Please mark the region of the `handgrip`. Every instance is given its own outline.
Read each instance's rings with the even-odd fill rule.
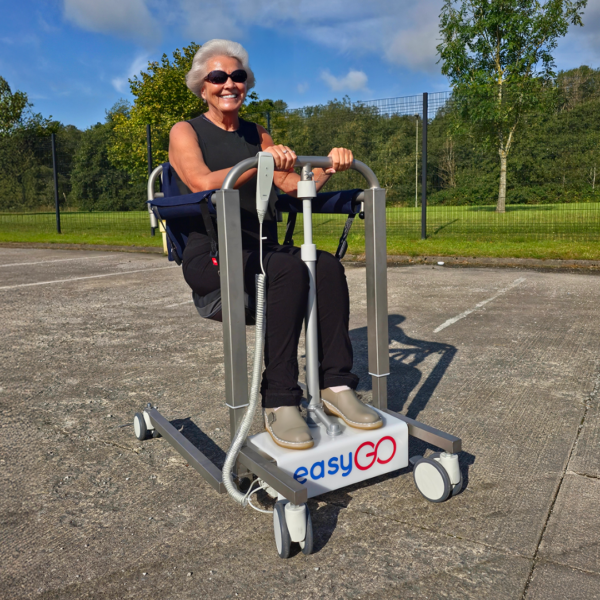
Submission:
[[[234,189],[235,184],[240,176],[247,171],[258,166],[258,154],[257,156],[246,159],[235,165],[228,173],[223,183],[222,190]],[[294,167],[302,167],[309,164],[314,167],[329,169],[332,165],[332,160],[328,157],[322,157],[298,156]],[[365,164],[355,159],[353,163],[352,169],[360,173],[367,181],[370,188],[379,188],[380,186],[377,178],[374,172]]]

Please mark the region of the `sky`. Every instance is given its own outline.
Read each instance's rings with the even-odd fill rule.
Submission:
[[[248,51],[257,82],[255,90],[261,98],[282,99],[292,108],[322,103],[348,95],[354,101],[403,96],[449,89],[448,81],[441,74],[436,54],[439,14],[443,0],[169,0],[2,0],[2,27],[0,31],[0,73],[14,90],[26,91],[36,112],[83,129],[105,119],[105,111],[121,98],[132,100],[127,79],[143,70],[147,63],[194,41],[201,44],[213,38],[233,39],[243,44]],[[589,0],[583,19],[585,27],[571,28],[554,53],[558,69],[567,69],[585,64],[600,68],[600,0]]]

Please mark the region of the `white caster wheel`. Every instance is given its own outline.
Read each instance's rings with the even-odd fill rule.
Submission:
[[[299,505],[290,504],[287,500],[281,500],[275,503],[274,512],[274,532],[277,551],[281,558],[286,558],[290,557],[291,545],[293,542],[298,543],[302,551],[306,555],[312,554],[313,548],[313,534],[312,521],[307,504]]]
[[[413,476],[416,486],[419,491],[428,501],[436,503],[443,502],[449,497],[452,492],[452,485],[448,474],[441,464],[429,457],[425,458],[421,458],[414,464]]]
[[[306,506],[306,530],[305,539],[299,543],[303,553],[306,555],[312,554],[313,550],[313,534],[312,521],[308,506]]]
[[[457,460],[455,465],[454,476],[458,475],[458,482],[452,485],[452,475],[448,472],[451,483],[452,490],[451,493],[451,497],[458,495],[462,491],[463,485],[463,481],[462,472],[460,471],[460,467]],[[443,460],[439,461],[440,458],[442,458],[442,453],[438,452],[432,454],[427,458],[433,459],[440,464],[444,465]],[[446,457],[453,456],[451,455],[445,454]]]
[[[274,521],[274,534],[277,551],[280,557],[285,559],[289,558],[291,547],[291,540],[285,517],[285,504],[287,504],[287,500],[281,500],[275,503],[273,515]]]
[[[453,486],[451,494],[452,498],[453,497],[457,495],[462,491],[463,485],[463,479],[462,474],[461,472],[459,482]]]
[[[142,441],[147,439],[150,437],[143,414],[137,412],[134,416],[134,431],[137,439]]]

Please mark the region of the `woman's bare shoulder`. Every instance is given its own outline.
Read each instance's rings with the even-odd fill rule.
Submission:
[[[177,123],[171,128],[170,133],[170,138],[177,137],[187,137],[191,135],[195,135],[193,128],[188,121],[182,121]]]

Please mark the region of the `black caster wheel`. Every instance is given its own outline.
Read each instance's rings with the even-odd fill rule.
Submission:
[[[290,557],[291,543],[291,538],[287,526],[285,516],[285,504],[287,504],[287,500],[281,500],[275,503],[273,515],[274,523],[274,532],[276,547],[280,558],[286,559]]]
[[[307,523],[306,524],[306,535],[305,540],[299,543],[303,553],[306,555],[312,554],[313,550],[313,534],[312,521],[310,513],[308,506],[306,506]]]
[[[444,467],[430,457],[425,458],[421,458],[414,464],[413,477],[417,488],[424,498],[431,502],[436,503],[445,502],[452,492],[452,485],[449,477]]]
[[[147,439],[150,437],[143,414],[137,412],[134,416],[134,431],[136,436],[138,440],[142,441]]]

